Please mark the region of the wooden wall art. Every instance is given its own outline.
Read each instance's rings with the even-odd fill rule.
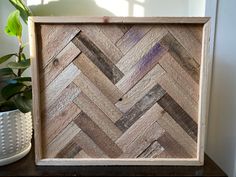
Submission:
[[[150,18],[88,17],[31,17],[29,21],[33,84],[33,107],[36,159],[38,165],[203,165],[205,122],[207,116],[209,89],[211,70],[211,60],[206,56],[209,45],[209,18]]]

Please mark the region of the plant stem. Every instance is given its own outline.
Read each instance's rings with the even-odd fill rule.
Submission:
[[[21,62],[21,57],[23,49],[22,46],[22,41],[21,37],[18,37],[19,48],[18,57],[18,62],[17,60],[18,63]],[[20,77],[21,77],[22,71],[23,70],[19,69],[18,70],[17,76]]]

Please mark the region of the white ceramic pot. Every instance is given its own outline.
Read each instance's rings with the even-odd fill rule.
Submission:
[[[32,123],[31,112],[27,113],[23,113],[18,110],[14,110],[12,111],[4,112],[0,112],[0,166],[8,164],[16,161],[20,159],[26,155],[30,150],[31,149],[32,127]]]

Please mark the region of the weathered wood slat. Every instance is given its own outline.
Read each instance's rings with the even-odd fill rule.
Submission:
[[[51,60],[72,40],[70,39],[73,39],[75,35],[79,33],[79,29],[75,26],[67,25],[59,25],[61,26],[53,25],[42,25],[38,27],[37,28],[37,29],[40,35],[40,37],[38,37],[38,39],[42,48],[41,57],[43,58],[40,61],[42,65],[41,70],[46,67]]]
[[[168,132],[165,132],[162,136],[158,138],[157,142],[160,143],[161,147],[162,145],[163,147],[168,154],[169,155],[174,158],[192,158],[191,155],[190,156],[183,147],[179,145],[177,141],[168,134]],[[158,158],[158,155],[157,156]]]
[[[187,112],[190,117],[197,123],[198,117],[198,103],[196,102],[184,92],[184,91],[167,73],[163,75],[159,81],[159,83],[164,90],[166,90],[167,93],[182,107],[185,112]]]
[[[164,149],[157,141],[153,141],[138,157],[139,158],[155,158],[164,151]],[[162,136],[159,138],[160,139]]]
[[[135,122],[150,108],[166,93],[165,90],[163,90],[159,84],[156,84],[148,93],[132,107],[125,113],[124,114],[121,119],[119,119],[116,123],[117,127],[119,127],[123,132],[125,131]]]
[[[130,71],[130,70],[153,46],[157,44],[157,43],[161,38],[167,34],[167,30],[165,29],[161,26],[156,26],[158,27],[153,27],[135,46],[125,55],[121,58],[121,60],[115,65],[125,74]]]
[[[74,141],[72,141],[68,143],[56,156],[56,158],[73,158],[77,155],[75,154],[78,154],[81,149]]]
[[[138,63],[132,67],[128,73],[118,82],[117,82],[116,86],[124,93],[125,93],[130,89],[146,75],[159,61],[166,53],[167,52],[165,48],[161,47],[159,43],[156,43],[138,62]]]
[[[144,151],[155,141],[164,133],[164,131],[160,126],[159,124],[155,122],[151,126],[144,130],[144,132],[140,132],[140,136],[136,137],[138,138],[136,139],[128,145],[124,152],[120,157],[123,158],[135,158],[139,157],[140,153],[141,155],[143,151]]]
[[[67,144],[81,131],[75,123],[71,122],[70,124],[57,135],[56,138],[53,139],[53,141],[46,145],[45,145],[46,147],[44,151],[44,155],[45,157],[54,158],[65,146]]]
[[[81,112],[74,122],[95,142],[109,157],[113,158],[117,157],[122,154],[122,150],[103,132],[87,115],[83,112]]]
[[[40,80],[41,84],[40,84],[42,88],[40,89],[42,90],[50,84],[50,82],[54,80],[58,74],[60,74],[65,67],[70,64],[77,55],[79,55],[80,51],[71,41],[54,59],[50,62],[49,63],[41,72],[45,73],[42,75]]]
[[[162,98],[157,101],[160,106],[178,123],[185,131],[190,136],[197,142],[197,131],[198,127],[196,122],[194,122],[194,120],[178,105],[173,98],[172,98],[166,93]]]
[[[173,36],[169,33],[160,41],[160,43],[163,47],[167,48],[169,52],[172,56],[178,63],[181,67],[183,67],[190,76],[194,79],[196,83],[199,83],[200,71],[200,66],[187,52]]]
[[[197,149],[196,143],[190,136],[186,134],[186,133],[173,119],[168,113],[164,112],[163,111],[163,115],[157,119],[158,124],[167,132],[169,133],[171,137],[177,141],[179,145],[183,147],[189,155],[194,158],[195,156],[195,159],[197,154],[196,147]],[[171,147],[173,148],[172,145]]]
[[[71,64],[66,67],[51,83],[48,87],[45,88],[42,92],[41,102],[43,103],[42,106],[43,110],[51,105],[58,97],[63,90],[79,75],[80,71],[72,62]]]
[[[127,31],[119,40],[118,42],[117,40],[116,46],[120,49],[123,54],[125,54],[136,44],[140,41],[151,28],[151,25],[135,25]]]
[[[81,90],[85,95],[89,97],[89,99],[95,103],[113,122],[116,122],[122,115],[122,113],[104,96],[101,92],[86,76],[81,73],[80,73],[78,77],[74,80],[74,82]]]
[[[114,124],[109,117],[108,117],[92,102],[85,94],[81,93],[73,102],[89,116],[93,122],[97,124],[97,126],[101,129],[114,141],[122,135],[122,133]]]
[[[81,130],[74,138],[74,141],[82,148],[82,152],[83,151],[92,158],[108,158],[108,157],[94,142],[90,137]]]
[[[184,47],[191,55],[197,62],[199,65],[201,62],[201,42],[199,42],[188,28],[187,28],[183,25],[168,25],[167,27],[168,31],[170,31],[175,37]]]
[[[188,95],[194,99],[194,101],[198,102],[199,96],[199,86],[185,70],[181,67],[171,55],[167,54],[166,56],[161,59],[159,63],[164,70],[176,81]]]
[[[82,31],[77,37],[73,39],[73,43],[92,61],[114,84],[118,82],[123,76],[123,74],[110,60],[107,56],[105,56],[103,52],[94,44],[92,40],[87,37]]]
[[[100,30],[105,34],[108,39],[115,44],[124,34],[126,32],[122,32],[124,31],[118,26],[120,25],[114,25],[116,24],[110,25],[101,25],[97,24],[97,26],[99,29]]]
[[[155,122],[162,114],[163,109],[156,103],[142,116],[126,131],[125,131],[121,137],[117,139],[116,143],[121,149],[126,150],[129,144],[133,142],[139,135],[140,137],[140,133],[143,132]]]
[[[71,83],[62,91],[54,102],[49,106],[45,107],[45,108],[42,113],[41,113],[44,118],[49,120],[53,117],[58,115],[58,113],[62,112],[67,105],[71,103],[73,99],[77,97],[80,92],[80,89],[73,83]]]
[[[159,78],[166,72],[160,67],[161,66],[157,64],[154,68],[143,77],[139,82],[122,97],[121,98],[123,99],[119,101],[115,104],[117,108],[119,108],[120,111],[124,113],[126,112],[147,94],[158,82]],[[123,92],[127,89],[121,91],[123,91]],[[145,101],[147,101],[146,99]]]
[[[123,95],[123,94],[101,71],[94,63],[83,54],[80,54],[73,63],[82,71],[84,75],[86,75],[91,82],[93,82],[96,87],[113,103],[114,103],[120,99]]]
[[[102,33],[96,25],[79,25],[78,28],[83,31],[84,34],[88,36],[99,49],[115,64],[120,60],[123,55],[119,49],[112,43],[110,39],[105,36],[103,32]]]
[[[54,117],[53,117],[50,119],[46,119],[43,125],[43,129],[45,134],[45,143],[48,144],[57,136],[59,132],[60,132],[68,126],[71,122],[80,112],[81,111],[75,104],[71,103],[72,104],[68,104],[63,110],[59,112],[59,114]]]

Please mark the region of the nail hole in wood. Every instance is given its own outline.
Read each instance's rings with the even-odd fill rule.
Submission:
[[[58,58],[57,60],[56,58],[53,62],[54,67],[55,66],[58,66],[59,64]]]
[[[120,98],[119,101],[122,101],[124,99]]]

